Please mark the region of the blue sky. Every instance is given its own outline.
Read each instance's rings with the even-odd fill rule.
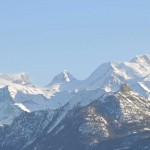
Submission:
[[[68,69],[73,75],[79,79],[86,79],[101,63],[109,61],[121,61],[128,60],[137,55],[150,53],[150,0],[125,0],[127,1],[115,0],[72,0],[0,0],[0,72],[8,73],[19,72],[26,72],[30,74],[33,81],[34,82],[39,85],[44,85],[49,83],[53,77],[64,69]]]

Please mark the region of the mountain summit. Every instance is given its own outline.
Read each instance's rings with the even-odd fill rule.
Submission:
[[[11,74],[4,74],[0,73],[0,80],[4,80],[14,83],[24,85],[30,85],[31,83],[31,81],[29,75],[25,73]]]
[[[71,89],[73,89],[69,87],[73,87],[72,86],[74,87],[74,85],[77,81],[78,82],[76,78],[74,77],[73,76],[70,72],[65,69],[66,70],[64,70],[56,76],[54,77],[52,81],[47,87],[49,87],[51,89],[58,91],[68,90],[70,88]]]
[[[139,55],[135,57],[135,58],[130,61],[131,62],[132,62],[145,65],[145,64],[150,65],[150,55],[148,54],[146,55]]]
[[[65,69],[66,70],[64,70],[56,76],[54,78],[50,84],[50,85],[55,84],[61,84],[69,82],[73,82],[71,81],[76,80],[69,71]]]

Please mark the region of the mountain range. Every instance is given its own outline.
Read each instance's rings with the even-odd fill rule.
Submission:
[[[59,74],[49,83],[44,87],[36,87],[31,81],[29,75],[25,73],[13,74],[0,74],[0,149],[3,150],[81,150],[150,150],[150,55],[140,55],[127,62],[109,62],[101,65],[86,79],[81,81],[77,79],[68,71],[64,70]]]

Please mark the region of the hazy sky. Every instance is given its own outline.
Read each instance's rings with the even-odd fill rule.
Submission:
[[[49,83],[53,77],[64,69],[68,69],[73,75],[79,79],[86,79],[101,63],[109,61],[121,61],[128,60],[137,55],[150,53],[150,0],[70,0],[0,0],[0,72],[8,73],[19,72],[26,72],[30,74],[33,81],[39,85],[44,85]]]

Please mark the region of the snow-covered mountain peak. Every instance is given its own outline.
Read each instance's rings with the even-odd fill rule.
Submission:
[[[141,64],[145,65],[145,64],[150,66],[150,54],[146,54],[148,55],[139,55],[132,59],[130,62]]]
[[[72,75],[70,72],[65,69],[66,70],[64,70],[56,76],[54,78],[50,84],[50,86],[56,84],[62,84],[70,82],[74,80],[76,80]]]
[[[66,82],[70,82],[73,78],[73,76],[68,72],[69,71],[65,69],[64,71],[63,69],[63,75]]]
[[[107,62],[109,63],[104,63],[97,68],[91,75],[88,79],[89,80],[93,81],[103,77],[103,76],[109,72],[111,73],[115,70],[115,66],[118,64],[111,62]]]
[[[0,80],[4,80],[14,83],[24,85],[30,85],[31,83],[31,81],[29,75],[25,73],[11,74],[2,74],[1,72],[0,76]]]

